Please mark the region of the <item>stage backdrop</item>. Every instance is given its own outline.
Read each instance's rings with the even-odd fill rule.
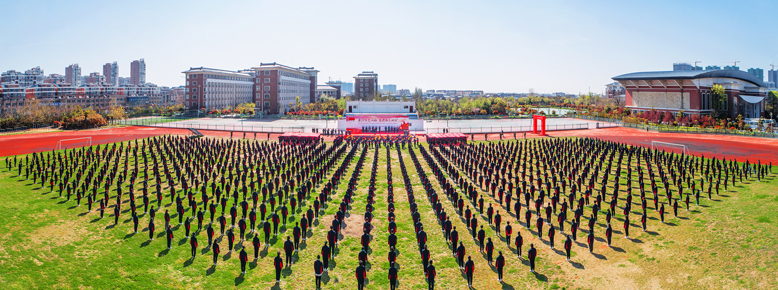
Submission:
[[[357,129],[361,129],[365,127],[399,127],[404,123],[408,123],[410,131],[423,131],[423,120],[416,119],[414,114],[413,118],[406,114],[361,114],[355,115],[347,114],[338,121],[338,130]]]

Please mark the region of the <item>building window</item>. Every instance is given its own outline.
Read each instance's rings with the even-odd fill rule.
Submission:
[[[192,75],[192,78],[197,78],[197,77],[196,73],[195,75]]]
[[[197,95],[195,93],[193,96],[194,101],[195,100],[197,99]]]
[[[264,107],[267,108],[271,107],[270,106],[270,102],[269,101],[265,101],[264,103]]]
[[[193,85],[197,86],[195,85],[197,85],[197,81],[193,81],[193,83],[192,81]]]
[[[264,75],[270,75],[270,71],[269,70],[265,70],[267,71],[264,71]]]
[[[264,86],[264,90],[267,91],[271,90],[270,89],[270,86]]]
[[[270,83],[270,78],[264,78],[264,83]]]

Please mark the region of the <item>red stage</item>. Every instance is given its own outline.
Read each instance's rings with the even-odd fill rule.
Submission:
[[[467,142],[467,135],[460,133],[443,133],[439,134],[427,134],[427,141],[432,144],[440,143],[444,143]]]

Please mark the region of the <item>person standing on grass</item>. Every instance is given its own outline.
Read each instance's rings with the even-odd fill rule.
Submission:
[[[459,246],[456,251],[457,253],[457,258],[460,270],[464,268],[464,257],[466,253],[466,250],[461,241],[460,240]]]
[[[239,257],[241,265],[241,273],[244,274],[246,273],[246,265],[248,258],[247,252],[245,251],[245,247],[243,247],[240,252],[239,255]]]
[[[252,241],[254,252],[254,260],[257,261],[258,259],[260,244],[260,239],[258,238],[258,234],[254,234],[254,237]]]
[[[280,250],[279,252],[278,250],[277,255],[274,259],[274,263],[273,264],[275,268],[275,272],[276,282],[279,283],[280,283],[281,271],[283,268],[283,261],[281,257],[280,256]]]
[[[523,238],[520,232],[517,231],[517,236],[515,241],[515,245],[517,250],[517,254],[518,258],[521,258],[521,249],[523,245]]]
[[[530,272],[534,273],[535,271],[535,259],[537,254],[533,244],[531,244],[528,253],[528,258],[530,262],[530,268],[531,266]]]
[[[436,270],[433,264],[433,260],[430,260],[428,265],[425,270],[429,288],[429,290],[434,290],[435,279],[436,275]]]
[[[587,243],[589,248],[589,252],[592,253],[593,253],[593,246],[595,238],[594,237],[593,231],[589,231],[588,235],[587,236]]]
[[[612,228],[610,224],[608,224],[606,230],[605,234],[606,236],[607,242],[607,246],[609,247],[611,246],[612,232],[613,232]]]
[[[452,255],[456,257],[457,241],[458,243],[459,236],[458,238],[458,233],[455,226],[454,226],[452,231],[450,235],[449,236],[451,244],[452,250]]]
[[[265,247],[268,247],[271,233],[271,227],[270,222],[266,221],[264,222],[263,223],[263,227],[265,242]]]
[[[212,247],[213,257],[213,266],[215,266],[217,265],[218,257],[220,253],[220,247],[218,243],[213,243]]]
[[[171,248],[171,244],[174,237],[172,228],[169,226],[168,226],[166,231],[167,245],[167,249],[170,250]]]
[[[360,290],[364,289],[365,284],[364,286],[366,275],[366,270],[363,262],[360,261],[359,265],[356,269],[355,274],[357,279],[358,285],[358,289]]]
[[[510,221],[506,221],[505,233],[506,239],[506,243],[509,248],[511,243],[512,228],[510,224]]]
[[[324,271],[326,272],[328,271],[329,263],[329,259],[331,255],[331,251],[326,241],[325,243],[321,249],[321,254],[323,262]]]
[[[287,240],[285,241],[283,246],[286,256],[286,261],[287,267],[291,267],[292,261],[292,255],[294,251],[294,245],[289,236],[287,236]]]
[[[392,262],[391,261],[389,270],[388,277],[390,284],[390,290],[395,290],[397,289],[398,279],[398,271],[396,267],[394,262]]]
[[[196,256],[196,253],[198,245],[197,238],[195,234],[196,233],[192,233],[190,240],[191,252],[191,257],[193,260]]]
[[[572,241],[569,235],[566,235],[566,240],[564,244],[564,246],[566,253],[566,257],[568,262],[570,261],[571,251]]]
[[[317,255],[317,258],[315,262],[314,260],[314,266],[315,284],[317,289],[321,289],[321,277],[324,269],[323,268],[323,264],[320,259],[320,255]]]
[[[498,281],[501,282],[502,282],[503,278],[503,274],[505,263],[505,259],[500,250],[498,256],[496,259],[496,267],[498,271]]]
[[[473,277],[475,269],[474,268],[474,263],[471,258],[472,257],[468,256],[468,260],[465,264],[465,272],[467,279],[468,287],[472,287]]]

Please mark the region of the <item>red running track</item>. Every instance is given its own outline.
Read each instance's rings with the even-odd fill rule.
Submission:
[[[754,162],[760,160],[764,163],[774,162],[778,165],[778,139],[759,138],[728,135],[721,135],[649,132],[637,129],[619,127],[602,129],[559,131],[547,132],[548,137],[589,137],[651,148],[651,141],[659,141],[686,145],[690,154],[729,159],[734,158],[738,161],[750,160]],[[36,133],[0,136],[0,156],[6,156],[53,150],[59,140],[84,137],[92,137],[92,145],[111,143],[169,134],[178,135],[192,135],[188,129],[144,127],[131,126],[133,127],[48,133]],[[216,131],[200,130],[205,136],[243,138],[243,132]],[[256,133],[256,140],[268,140],[268,133]],[[487,139],[492,140],[499,140],[499,134],[488,134]],[[278,140],[279,133],[271,133],[269,140]],[[335,136],[323,136],[326,142],[333,140]],[[675,147],[664,147],[665,150],[679,152]],[[254,133],[246,133],[246,138],[254,139]],[[476,140],[483,140],[483,134],[476,134]],[[75,140],[70,146],[84,146]],[[527,137],[537,137],[536,134],[528,133]],[[504,138],[512,138],[512,134],[505,134]],[[419,142],[424,142],[425,138],[420,138]],[[517,134],[518,139],[524,134]]]

